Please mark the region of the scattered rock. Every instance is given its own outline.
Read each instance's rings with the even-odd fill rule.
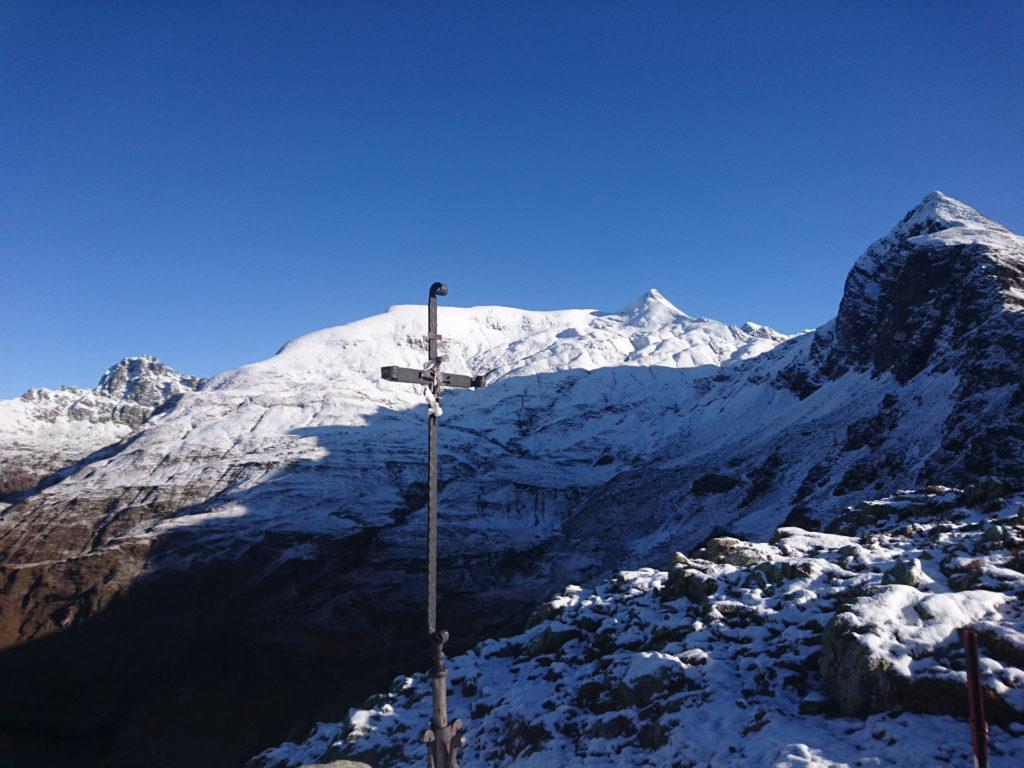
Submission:
[[[1002,498],[1012,493],[1013,489],[1008,483],[999,478],[990,476],[982,479],[966,487],[961,495],[960,503],[967,506],[978,506],[987,502]]]
[[[556,652],[566,643],[581,636],[580,630],[574,627],[557,622],[552,622],[536,634],[526,645],[524,649],[529,656],[536,656]]]

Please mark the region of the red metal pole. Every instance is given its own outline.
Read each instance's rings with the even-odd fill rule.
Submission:
[[[988,768],[988,726],[984,715],[983,692],[981,684],[977,634],[972,630],[964,628],[959,631],[964,646],[967,677],[968,706],[971,729],[975,768]]]

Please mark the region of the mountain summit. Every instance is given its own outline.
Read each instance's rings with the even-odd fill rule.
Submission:
[[[939,191],[935,190],[924,197],[920,203],[908,212],[894,230],[910,236],[921,234],[922,229],[932,232],[955,227],[971,227],[981,229],[997,229],[1006,230],[1002,226],[986,218],[975,209],[968,205]]]
[[[640,327],[662,326],[680,319],[691,319],[687,315],[672,304],[657,290],[652,288],[622,309],[613,314],[623,316],[628,324]]]
[[[826,380],[834,379],[851,370],[890,371],[903,383],[944,359],[951,366],[951,356],[970,356],[983,349],[990,359],[993,345],[1002,346],[1007,357],[1020,353],[1016,330],[1006,328],[1006,307],[1024,308],[1024,239],[942,192],[931,192],[856,261],[847,278],[837,318],[817,331],[808,361],[800,361],[786,373],[791,388],[806,397]]]
[[[142,425],[154,411],[175,397],[198,388],[203,381],[194,376],[180,374],[152,356],[125,357],[105,372],[94,389],[63,387],[59,389],[32,388],[16,399],[0,400],[0,502],[13,499],[15,495],[28,490],[52,473],[72,465],[93,452],[120,440]]]

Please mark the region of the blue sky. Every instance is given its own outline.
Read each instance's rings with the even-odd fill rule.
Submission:
[[[1024,228],[1024,5],[1017,3],[337,3],[0,3],[0,9],[0,397],[14,396],[30,386],[93,385],[104,368],[128,354],[153,353],[180,370],[205,375],[268,356],[294,336],[382,311],[390,304],[420,302],[435,278],[450,284],[449,303],[617,309],[654,286],[685,311],[736,323],[751,320],[791,331],[820,324],[834,314],[847,270],[863,248],[935,187],[963,200],[1019,232]]]

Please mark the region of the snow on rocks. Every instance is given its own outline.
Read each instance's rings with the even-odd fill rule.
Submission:
[[[154,411],[178,395],[197,389],[203,383],[196,377],[181,374],[151,356],[126,357],[105,372],[94,390],[63,386],[59,389],[34,388],[27,391],[19,398],[0,400],[0,498],[27,490],[48,474],[80,460],[91,453],[124,438],[142,425]]]
[[[592,589],[572,586],[540,607],[522,635],[485,642],[450,661],[450,711],[466,723],[470,737],[462,762],[467,766],[773,766],[964,765],[970,762],[963,655],[956,629],[971,625],[982,637],[982,675],[992,727],[991,750],[1003,765],[1024,761],[1024,614],[1020,609],[1024,575],[1014,568],[1024,525],[1017,496],[971,508],[961,504],[978,493],[935,488],[919,493],[906,492],[870,505],[874,515],[867,520],[863,504],[833,526],[845,534],[781,528],[768,546],[719,536],[690,556],[677,554],[669,572],[647,568],[622,572]],[[303,744],[287,743],[253,758],[251,766],[282,768],[342,758],[360,759],[380,768],[421,765],[423,756],[416,734],[430,719],[429,680],[421,674],[396,679],[389,693],[373,697],[339,724],[320,724]],[[945,575],[949,562],[966,558],[978,563],[979,584],[963,590]],[[915,573],[914,585],[888,574]]]

